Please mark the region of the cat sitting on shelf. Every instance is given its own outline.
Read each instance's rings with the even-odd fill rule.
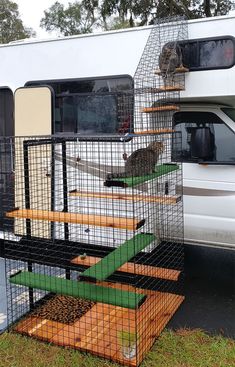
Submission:
[[[175,73],[177,68],[183,67],[182,60],[182,52],[180,46],[175,42],[169,42],[163,46],[161,53],[159,57],[159,68],[161,72],[162,77],[165,79],[165,83],[166,83],[168,78],[172,79],[174,74]]]
[[[111,180],[115,178],[122,178],[134,176],[142,176],[154,173],[155,171],[155,165],[157,164],[159,157],[164,151],[164,144],[158,141],[154,141],[149,144],[146,148],[142,148],[135,151],[128,157],[125,163],[125,170],[124,172],[109,174],[107,176],[107,180]]]

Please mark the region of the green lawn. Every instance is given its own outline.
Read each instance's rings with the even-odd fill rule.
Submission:
[[[235,341],[219,336],[209,336],[201,330],[190,330],[182,329],[175,332],[167,330],[163,332],[161,336],[156,342],[152,350],[141,365],[143,367],[235,367]],[[69,349],[65,349],[40,342],[32,339],[9,333],[5,333],[0,336],[0,367],[114,367],[118,365],[105,360],[88,355]]]

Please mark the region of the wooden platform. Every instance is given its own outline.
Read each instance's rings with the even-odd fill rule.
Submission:
[[[98,303],[93,306],[88,312],[72,325],[63,324],[45,319],[29,316],[14,327],[14,331],[22,334],[31,336],[44,341],[65,347],[70,347],[97,355],[125,365],[134,367],[140,364],[158,336],[174,314],[182,302],[185,297],[168,293],[163,293],[151,291],[145,291],[147,298],[143,305],[137,310],[129,310],[124,308]],[[137,355],[131,359],[127,359],[123,356],[120,335],[121,331],[138,334],[137,351]],[[128,290],[132,290],[132,286],[125,286]],[[138,291],[143,293],[143,289]]]
[[[180,273],[180,271],[176,270],[157,267],[127,262],[118,269],[116,271],[131,273],[138,275],[148,276],[163,279],[175,281],[177,281],[179,277]],[[98,257],[86,256],[85,259],[81,259],[80,256],[77,257],[71,260],[71,263],[78,265],[89,266],[89,267],[94,265],[98,263],[101,259],[102,258]]]
[[[11,218],[17,218],[37,220],[41,220],[55,222],[62,222],[67,223],[100,226],[115,228],[130,230],[135,230],[141,227],[145,222],[145,220],[139,220],[135,218],[116,217],[108,216],[103,216],[92,214],[82,214],[74,213],[58,212],[42,210],[28,209],[17,209],[6,213],[6,217]]]
[[[161,112],[174,111],[178,111],[180,110],[179,106],[175,105],[167,105],[165,106],[150,107],[146,107],[142,109],[141,108],[141,112],[148,113]]]
[[[189,69],[185,67],[180,67],[175,69],[175,74],[178,74],[185,73],[189,72]],[[158,75],[161,75],[162,73],[160,69],[157,69],[154,73]]]
[[[134,134],[137,135],[144,135],[146,134],[151,135],[151,134],[155,135],[162,134],[166,134],[173,133],[174,131],[173,129],[165,128],[166,129],[162,128],[163,129],[149,130],[135,131]]]
[[[155,93],[172,92],[178,92],[183,91],[186,89],[182,86],[178,85],[172,85],[170,86],[164,86],[157,88],[155,88]]]
[[[158,196],[139,194],[121,194],[117,193],[99,192],[90,191],[72,190],[74,191],[70,191],[69,196],[80,197],[95,199],[105,199],[118,200],[133,201],[137,202],[138,201],[151,202],[169,204],[174,204],[178,203],[181,199],[181,195],[171,196],[166,195],[164,196]]]

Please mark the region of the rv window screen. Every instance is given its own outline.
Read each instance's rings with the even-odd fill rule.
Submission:
[[[233,66],[235,62],[235,43],[233,37],[226,37],[220,38],[213,38],[205,39],[195,40],[184,42],[180,42],[180,46],[182,50],[183,60],[183,64],[188,67],[190,71],[194,71],[214,69],[228,68]]]
[[[133,125],[132,121],[133,117],[133,81],[131,77],[127,76],[121,76],[118,77],[86,79],[68,80],[39,81],[26,83],[29,85],[35,85],[46,84],[53,88],[55,95],[55,133],[71,132],[85,134],[111,134],[126,133],[131,131]]]
[[[235,135],[233,131],[228,128],[218,116],[212,113],[206,112],[197,112],[193,111],[191,112],[183,112],[175,113],[173,121],[174,128],[177,132],[181,132],[182,136],[182,146],[180,150],[175,146],[173,141],[173,154],[174,160],[178,161],[189,162],[193,162],[197,163],[199,159],[192,157],[191,143],[191,139],[193,132],[199,127],[208,127],[210,130],[210,132],[214,138],[215,145],[213,153],[211,157],[208,157],[207,161],[212,162],[231,163],[235,163]]]

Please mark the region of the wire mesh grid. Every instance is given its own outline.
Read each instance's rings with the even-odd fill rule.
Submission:
[[[14,171],[9,164],[9,175],[13,176],[2,199],[2,229],[5,233],[5,251],[7,275],[8,308],[10,324],[19,320],[14,329],[19,332],[28,334],[44,340],[85,350],[111,358],[118,354],[117,360],[128,363],[127,351],[121,354],[120,350],[135,338],[141,352],[128,349],[132,360],[140,361],[153,337],[151,332],[153,312],[159,312],[159,306],[163,310],[169,296],[174,294],[173,303],[181,301],[179,276],[182,269],[182,203],[175,186],[182,186],[180,165],[171,163],[171,134],[156,135],[137,135],[125,143],[125,153],[129,156],[138,150],[145,154],[148,146],[155,142],[159,148],[156,171],[139,176],[121,177],[125,169],[123,157],[123,141],[80,140],[74,136],[63,138],[49,137],[4,139],[0,142],[5,151],[14,151]],[[145,156],[138,169],[143,173],[149,164]],[[2,161],[1,174],[8,161]]]
[[[170,92],[156,90],[158,83],[162,83],[162,76],[156,75],[145,84],[145,75],[137,73],[135,90],[129,94],[132,102],[119,103],[119,110],[126,116],[127,105],[132,126],[122,125],[118,135],[107,134],[28,137],[2,138],[0,142],[1,151],[0,174],[3,183],[1,193],[1,230],[4,234],[4,254],[6,261],[8,307],[8,319],[14,331],[56,344],[90,352],[126,365],[139,365],[157,337],[182,302],[183,240],[182,175],[181,164],[173,162],[173,148],[180,151],[181,135],[172,130],[172,115],[175,109],[149,111],[145,108],[159,107],[158,98],[162,98],[160,106],[166,106]],[[173,90],[174,102],[179,99],[179,90]],[[176,40],[170,32],[165,41]],[[159,25],[152,32],[159,37]],[[174,33],[180,34],[177,26]],[[153,46],[151,53],[157,52]]]

